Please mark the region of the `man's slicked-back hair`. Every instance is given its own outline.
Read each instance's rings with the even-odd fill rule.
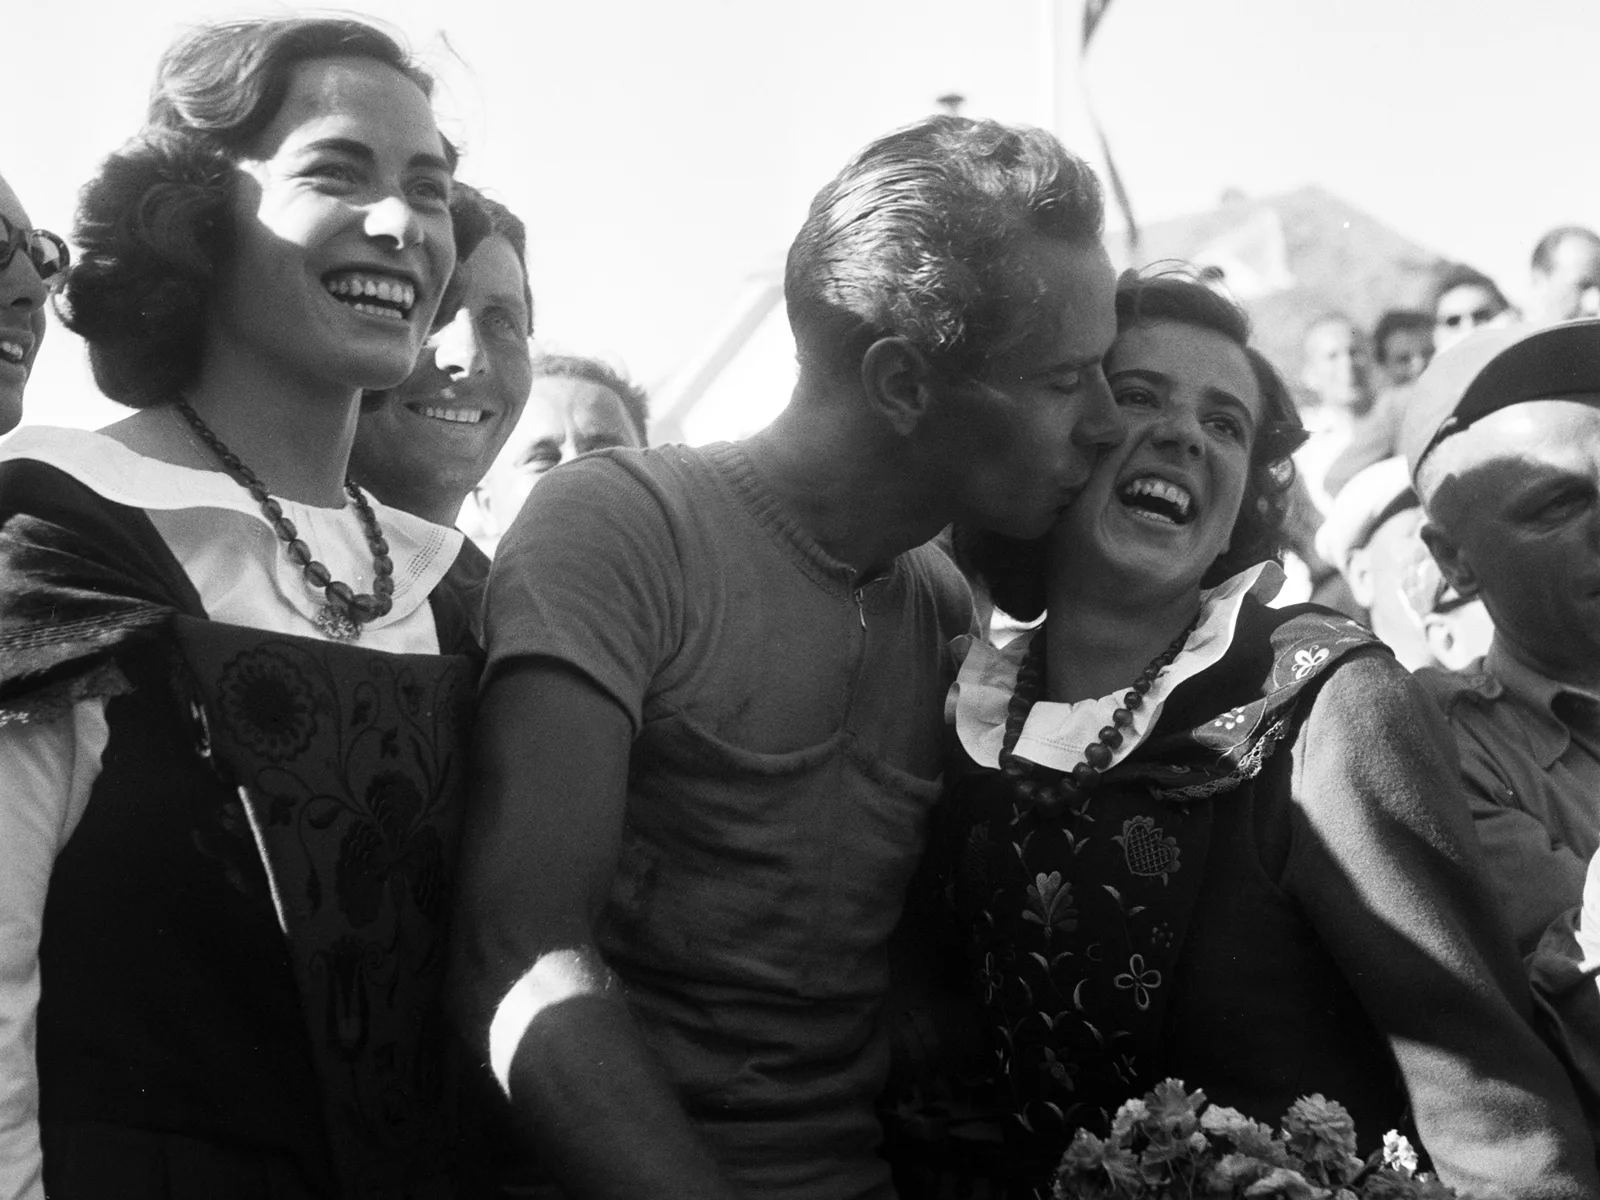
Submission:
[[[889,134],[864,147],[814,199],[806,220],[789,251],[785,276],[786,304],[801,359],[827,367],[855,363],[873,341],[886,336],[905,337],[937,369],[959,377],[981,377],[989,360],[1026,324],[1032,292],[1019,292],[1017,273],[1025,240],[1034,235],[1085,245],[1097,245],[1105,220],[1101,187],[1091,168],[1046,131],[940,114]]]
[[[1537,241],[1532,253],[1531,268],[1542,275],[1549,276],[1554,268],[1554,258],[1561,244],[1571,238],[1580,239],[1600,247],[1600,234],[1584,226],[1565,225],[1552,229]]]

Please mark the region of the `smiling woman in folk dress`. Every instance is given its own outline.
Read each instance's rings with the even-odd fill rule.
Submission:
[[[451,579],[461,535],[374,502],[345,476],[361,393],[399,384],[414,366],[473,224],[451,205],[455,154],[434,123],[427,78],[387,34],[354,20],[284,19],[207,26],[178,41],[163,59],[145,129],[86,188],[75,238],[83,253],[65,289],[64,319],[86,339],[100,387],[138,412],[101,433],[30,428],[8,441],[0,461],[0,835],[7,859],[0,880],[0,1193],[10,1197],[275,1197],[460,1195],[437,993],[462,770],[460,744],[478,656]]]
[[[1256,1119],[1273,1125],[1297,1097],[1318,1091],[1349,1106],[1367,1149],[1410,1112],[1444,1180],[1495,1195],[1578,1195],[1595,1183],[1592,1151],[1561,1070],[1526,1026],[1527,990],[1480,871],[1446,739],[1405,673],[1367,630],[1319,607],[1267,608],[1279,574],[1271,558],[1287,482],[1286,459],[1303,436],[1281,381],[1247,344],[1244,314],[1197,283],[1161,276],[1123,281],[1118,294],[1119,335],[1104,366],[1130,435],[1102,459],[1085,491],[1040,544],[961,538],[1002,608],[1025,619],[1048,609],[1048,622],[999,651],[977,644],[960,672],[954,720],[968,766],[946,807],[945,863],[998,1071],[990,1099],[1004,1116],[1006,1188],[1019,1197],[1045,1186],[1076,1127],[1101,1132],[1118,1105],[1171,1075]]]

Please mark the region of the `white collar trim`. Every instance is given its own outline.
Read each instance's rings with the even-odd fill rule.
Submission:
[[[1196,625],[1173,662],[1160,672],[1112,757],[1111,766],[1127,758],[1155,727],[1167,698],[1184,682],[1219,662],[1232,643],[1238,617],[1246,597],[1253,594],[1264,603],[1277,594],[1285,579],[1279,566],[1270,562],[1252,567],[1201,593],[1201,606]],[[1008,705],[1014,693],[1018,669],[1037,631],[1029,630],[998,650],[981,640],[973,641],[953,687],[956,731],[964,749],[977,765],[997,770],[1004,739]],[[1017,756],[1047,768],[1067,772],[1084,760],[1085,747],[1097,741],[1127,689],[1123,688],[1108,696],[1069,703],[1040,700],[1033,705],[1014,750]]]
[[[141,455],[101,433],[49,426],[23,426],[0,442],[0,462],[25,459],[41,462],[65,472],[109,501],[148,510],[163,511],[210,508],[245,514],[271,532],[272,526],[248,492],[227,474],[170,464]],[[463,542],[461,531],[441,526],[388,506],[369,496],[394,562],[395,596],[391,613],[368,624],[374,630],[400,622],[421,606],[452,566]],[[311,621],[320,605],[297,569],[281,551],[274,555],[272,575],[283,597]],[[304,529],[337,530],[336,536],[357,537],[342,517],[345,510],[323,508],[279,498],[286,514]]]

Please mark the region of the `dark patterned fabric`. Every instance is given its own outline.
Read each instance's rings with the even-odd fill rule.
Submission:
[[[449,1196],[454,1145],[441,1003],[446,927],[465,779],[464,749],[476,676],[464,658],[375,653],[345,644],[279,637],[220,624],[177,618],[174,632],[202,696],[211,753],[240,786],[280,920],[286,931],[337,1163],[347,1195]]]
[[[83,819],[55,863],[43,924],[38,1050],[46,1183],[52,1197],[340,1196],[425,1198],[476,1194],[455,1105],[461,1059],[445,1034],[440,1002],[445,934],[464,781],[463,752],[480,657],[470,635],[469,607],[444,584],[430,597],[442,647],[467,653],[403,655],[207,622],[189,583],[142,511],[107,503],[61,472],[25,462],[0,465],[0,576],[11,590],[0,598],[0,705],[22,719],[37,719],[36,696],[70,680],[110,680],[78,695],[105,695],[110,739]],[[122,1148],[90,1172],[80,1160],[95,1146]],[[67,630],[50,621],[56,603],[78,614]]]
[[[1376,644],[1371,634],[1345,617],[1315,608],[1271,610],[1250,599],[1241,612],[1233,644],[1221,662],[1175,689],[1150,737],[1061,819],[1041,819],[1000,774],[971,766],[956,782],[942,815],[940,874],[962,935],[987,1034],[988,1069],[981,1080],[953,1089],[941,1083],[948,1120],[928,1162],[961,1145],[938,1170],[904,1169],[897,1178],[904,1195],[1027,1195],[1046,1177],[1078,1126],[1104,1133],[1112,1111],[1164,1078],[1163,1044],[1189,922],[1205,880],[1218,804],[1254,780],[1290,728],[1299,698],[1348,653]]]

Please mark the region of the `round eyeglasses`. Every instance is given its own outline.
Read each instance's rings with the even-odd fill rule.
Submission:
[[[41,280],[53,284],[61,281],[70,262],[70,253],[66,244],[58,235],[42,229],[22,229],[0,214],[0,270],[8,269],[17,251],[24,251]]]

